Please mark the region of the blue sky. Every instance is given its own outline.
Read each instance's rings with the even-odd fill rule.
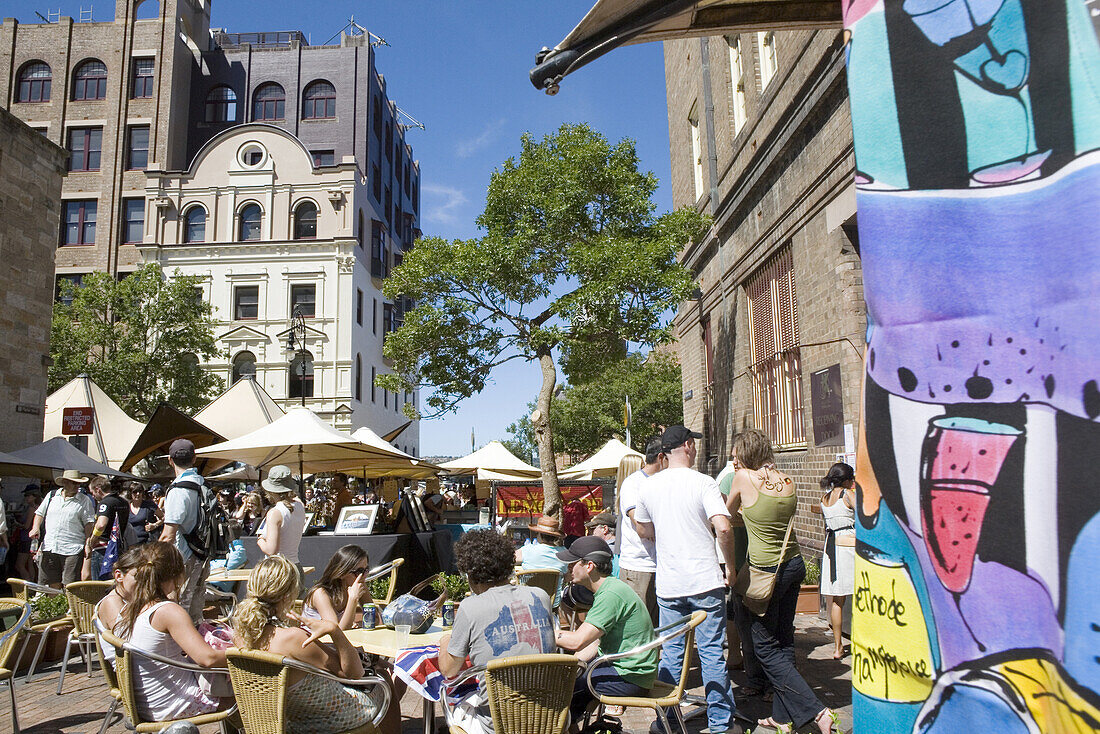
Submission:
[[[422,231],[447,238],[478,236],[473,220],[481,211],[490,172],[518,149],[520,135],[527,130],[541,136],[567,122],[587,122],[613,140],[628,136],[636,140],[643,168],[655,172],[662,184],[655,197],[659,213],[671,208],[667,119],[661,44],[647,44],[619,49],[568,77],[554,98],[535,90],[526,77],[538,49],[561,41],[595,0],[450,0],[403,0],[383,3],[214,0],[211,25],[234,32],[301,30],[317,45],[337,34],[350,17],[391,44],[377,50],[378,65],[398,106],[427,127],[407,134],[422,171]],[[506,437],[506,426],[523,414],[542,380],[537,364],[516,362],[502,366],[484,392],[463,402],[456,413],[421,423],[421,452],[425,455],[460,455],[469,451],[472,427],[479,446],[493,439]],[[80,2],[7,0],[0,14],[28,23],[40,22],[33,12],[60,9],[63,15],[79,17]],[[95,0],[93,18],[107,20],[113,12],[113,0]]]

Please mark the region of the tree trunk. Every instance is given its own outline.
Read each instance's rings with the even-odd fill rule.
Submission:
[[[544,491],[544,513],[561,519],[562,500],[557,478],[550,417],[550,404],[556,384],[556,369],[549,347],[537,351],[543,379],[537,401],[537,409],[531,420],[539,452],[540,466]]]

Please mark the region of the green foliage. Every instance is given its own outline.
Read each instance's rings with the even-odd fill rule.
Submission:
[[[211,305],[195,298],[195,288],[200,284],[199,278],[177,274],[166,280],[158,264],[149,264],[120,281],[105,273],[86,274],[81,285],[61,283],[61,296],[72,303],[55,302],[51,333],[51,367],[49,371],[49,388],[52,392],[81,373],[87,373],[124,411],[141,420],[147,420],[162,400],[189,414],[203,407],[223,386],[221,378],[198,367],[198,363],[220,356],[215,343]]]
[[[373,579],[367,582],[372,599],[384,599],[388,593],[389,589],[389,575]]]
[[[820,584],[821,568],[819,561],[811,557],[804,557],[806,572],[805,577],[803,581],[803,585],[816,585]]]
[[[429,417],[452,411],[461,400],[483,390],[494,367],[513,359],[532,361],[554,349],[569,371],[598,373],[598,365],[621,358],[625,342],[653,344],[668,340],[668,314],[692,291],[692,275],[675,260],[679,249],[705,229],[705,219],[689,208],[655,217],[652,196],[658,181],[652,173],[640,173],[633,140],[613,144],[586,125],[566,125],[541,140],[524,134],[518,159],[510,158],[491,175],[484,211],[476,221],[485,234],[478,239],[449,241],[435,237],[422,238],[385,283],[386,297],[401,295],[415,299],[416,307],[406,314],[403,327],[386,337],[383,354],[394,361],[394,374],[379,377],[378,386],[397,391],[425,385],[434,390],[424,403]]]
[[[624,399],[628,395],[632,406],[631,438],[632,448],[644,453],[645,440],[659,431],[657,427],[683,423],[681,375],[680,365],[674,356],[663,353],[653,354],[648,357],[633,352],[624,359],[605,368],[590,381],[570,386],[554,399],[551,410],[551,419],[554,426],[555,450],[588,456],[596,451],[613,436],[624,436]]]
[[[534,458],[537,454],[537,445],[533,426],[529,416],[536,408],[535,401],[527,404],[527,412],[516,421],[508,426],[506,430],[513,436],[509,439],[501,439],[501,443],[512,453],[522,460],[530,464],[534,463]]]
[[[66,596],[62,594],[56,595],[39,594],[31,598],[29,603],[32,608],[32,613],[29,624],[39,624],[55,620],[65,615],[68,610],[68,604]]]
[[[441,573],[432,583],[432,588],[437,594],[441,594],[446,591],[448,600],[460,602],[467,594],[470,590],[467,580],[462,574],[451,574]]]

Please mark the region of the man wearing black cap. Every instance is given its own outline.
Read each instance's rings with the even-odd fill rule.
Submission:
[[[709,732],[741,732],[740,726],[734,723],[735,708],[728,669],[723,654],[726,635],[725,587],[735,581],[730,514],[715,481],[692,468],[696,457],[695,439],[702,436],[678,425],[667,428],[662,435],[662,450],[668,458],[668,468],[646,481],[642,487],[634,515],[639,534],[655,541],[657,567],[656,584],[659,612],[659,624],[663,626],[697,610],[706,612],[706,619],[697,627],[695,640],[706,690]],[[661,681],[675,683],[681,671],[685,651],[682,638],[663,646],[659,674]],[[712,527],[723,557],[717,557]],[[719,560],[726,563],[727,573],[723,574]]]
[[[185,563],[185,577],[179,592],[179,604],[190,613],[193,622],[197,625],[201,623],[205,598],[205,586],[209,571],[209,562],[207,558],[199,558],[191,549],[185,536],[193,531],[199,519],[200,505],[204,500],[205,487],[203,478],[193,467],[195,460],[195,447],[191,441],[183,438],[174,440],[170,446],[168,457],[176,478],[168,489],[164,504],[164,527],[158,540],[173,544],[181,554]]]
[[[638,595],[623,582],[612,576],[612,553],[608,543],[594,536],[579,537],[570,547],[558,551],[558,558],[569,564],[569,580],[592,591],[594,597],[584,622],[575,630],[558,630],[556,637],[557,644],[567,650],[575,651],[581,660],[590,660],[596,656],[626,652],[654,640],[654,629],[648,613]],[[654,683],[657,671],[657,650],[627,657],[599,667],[592,675],[592,682],[598,693],[611,696],[645,696]],[[573,721],[579,722],[587,706],[593,700],[583,675],[575,683],[571,709]]]

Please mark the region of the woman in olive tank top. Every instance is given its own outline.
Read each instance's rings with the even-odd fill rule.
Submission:
[[[823,734],[830,734],[836,721],[834,713],[822,704],[796,669],[794,659],[794,617],[800,585],[805,576],[805,567],[793,530],[784,551],[783,543],[789,524],[797,509],[797,495],[793,481],[776,469],[773,448],[767,436],[756,429],[738,433],[734,441],[734,453],[742,467],[734,477],[727,503],[731,513],[741,511],[748,537],[748,563],[758,568],[776,572],[775,586],[767,609],[762,616],[752,615],[735,596],[737,622],[743,640],[751,640],[753,655],[746,655],[745,667],[751,678],[759,676],[759,671],[753,669],[753,658],[773,688],[772,716],[758,721],[758,725],[786,732],[813,721]]]

